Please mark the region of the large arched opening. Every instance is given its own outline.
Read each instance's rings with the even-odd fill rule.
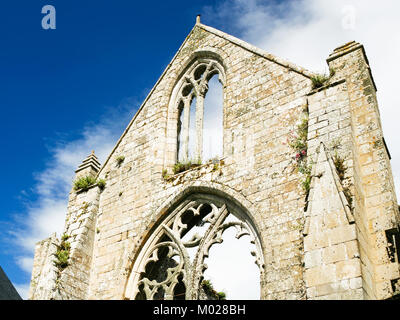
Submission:
[[[228,197],[218,193],[195,192],[187,194],[176,203],[172,204],[170,209],[161,221],[157,223],[136,257],[126,287],[125,297],[129,299],[158,299],[163,300],[184,299],[188,300],[221,299],[225,295],[227,299],[256,299],[260,297],[260,283],[263,276],[264,266],[262,248],[256,228],[250,216],[242,206]],[[226,284],[235,283],[242,275],[232,276],[233,269],[241,264],[243,273],[257,273],[256,277],[250,277],[245,284],[254,290],[243,290],[233,294],[234,289],[224,286],[220,288],[215,287],[215,283],[221,284],[220,279],[227,276]],[[231,254],[226,255],[218,254],[218,247],[222,248],[225,244],[225,250],[231,250]],[[252,265],[246,270],[242,263],[247,260]],[[252,292],[250,296],[240,296],[241,291],[244,294]],[[254,262],[257,267],[252,269]],[[258,296],[254,291],[258,290]]]

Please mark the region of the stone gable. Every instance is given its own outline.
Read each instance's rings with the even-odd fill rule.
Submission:
[[[66,241],[50,239],[37,245],[30,299],[134,299],[139,289],[147,298],[162,294],[172,298],[175,283],[185,283],[186,291],[182,293],[187,299],[199,297],[202,256],[220,235],[218,230],[230,227],[241,228],[253,236],[257,248],[255,258],[260,269],[261,299],[305,299],[326,298],[349,299],[385,299],[396,293],[399,275],[396,251],[398,211],[388,155],[384,145],[373,81],[363,47],[355,42],[336,50],[327,61],[336,73],[316,88],[313,82],[315,75],[198,21],[149,94],[100,169],[94,154],[88,157],[77,171],[77,178],[89,175],[98,180],[84,190],[71,189],[65,228]],[[173,170],[178,158],[178,138],[188,132],[183,119],[182,129],[177,125],[180,118],[179,99],[185,100],[185,85],[196,94],[197,107],[201,107],[201,78],[194,73],[204,69],[217,73],[222,83],[223,99],[223,151],[219,157],[175,174]],[[161,290],[153,293],[144,273],[154,247],[171,246],[184,261],[186,244],[182,239],[186,231],[181,225],[189,213],[177,210],[191,199],[192,208],[211,227],[198,242],[198,260],[176,266],[165,263],[161,269],[173,270],[170,283]],[[68,252],[67,267],[52,268],[51,250]],[[290,138],[302,133],[297,131],[302,121],[306,121],[304,142],[295,150]],[[240,221],[230,226],[224,222],[225,215],[235,216]],[[202,128],[202,113],[196,112],[196,128]],[[44,277],[42,270],[53,269],[54,277]],[[337,173],[338,160],[343,166],[343,172]],[[174,245],[168,244],[163,237],[173,238]]]

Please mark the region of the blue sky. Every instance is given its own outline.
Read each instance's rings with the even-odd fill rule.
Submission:
[[[116,141],[146,95],[156,81],[194,25],[196,15],[206,3],[213,5],[213,1],[181,1],[136,2],[130,1],[2,1],[0,27],[1,33],[0,68],[0,104],[2,112],[0,130],[2,149],[1,165],[4,169],[2,176],[0,224],[0,264],[13,282],[19,284],[29,281],[30,275],[20,269],[15,260],[20,252],[10,231],[24,232],[25,228],[22,224],[29,207],[35,207],[41,196],[37,189],[38,178],[51,164],[55,149],[82,138],[82,129],[110,118],[117,120],[114,125],[108,124],[107,128]],[[45,30],[41,28],[42,6],[50,4],[56,8],[56,30]]]
[[[314,71],[326,71],[325,59],[334,48],[352,39],[364,43],[378,88],[378,95],[385,137],[393,158],[392,163],[396,184],[400,183],[400,142],[397,133],[400,99],[397,95],[396,74],[400,73],[400,41],[396,35],[400,25],[397,16],[400,6],[396,0],[387,0],[384,4],[363,0],[339,0],[332,2],[317,0],[278,1],[234,0],[206,1],[108,1],[6,0],[1,3],[0,18],[1,47],[0,54],[0,106],[2,112],[0,130],[2,155],[0,162],[2,173],[0,224],[0,264],[24,298],[29,284],[34,243],[62,229],[68,192],[70,188],[74,169],[93,148],[100,159],[104,159],[195,23],[196,14],[202,13],[202,22],[239,37],[261,48]],[[42,7],[49,4],[56,8],[56,30],[41,29]],[[388,60],[392,72],[387,74]]]

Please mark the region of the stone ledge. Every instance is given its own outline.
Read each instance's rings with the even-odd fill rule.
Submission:
[[[305,95],[310,96],[321,91],[329,88],[332,87],[339,85],[347,81],[345,80],[347,79],[343,79],[336,81],[330,84],[328,80],[328,84],[325,85],[314,89],[312,90],[307,94]]]
[[[195,180],[206,174],[218,171],[219,170],[221,176],[222,174],[221,168],[224,164],[225,157],[217,160],[210,160],[206,163],[197,166],[176,174],[167,177],[162,179],[167,183],[172,183],[175,185],[184,182],[185,178],[188,178],[188,180]],[[214,165],[218,165],[217,169]],[[192,178],[187,176],[192,175]],[[198,173],[197,175],[194,173]]]

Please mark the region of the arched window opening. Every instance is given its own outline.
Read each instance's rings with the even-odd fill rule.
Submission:
[[[251,236],[243,234],[238,234],[234,228],[230,228],[225,231],[222,236],[223,242],[210,248],[209,256],[205,261],[208,267],[204,273],[204,278],[211,282],[214,288],[218,292],[223,292],[228,300],[256,300],[260,299],[260,271],[258,267],[254,262],[254,258],[251,253],[255,251],[255,246],[251,241]],[[231,215],[225,221],[226,223],[231,222],[240,222],[237,218]]]
[[[196,142],[197,144],[196,137],[196,104],[197,100],[195,96],[194,96],[190,104],[189,121],[188,140],[188,155],[184,155],[182,159],[183,162],[190,161],[195,162],[196,156]]]
[[[217,295],[210,294],[203,284],[208,275],[206,271],[208,262],[215,260],[221,262],[218,258],[218,253],[214,255],[214,245],[222,243],[226,239],[226,235],[232,237],[231,230],[234,231],[233,235],[241,241],[241,245],[227,241],[234,251],[231,255],[235,255],[239,261],[244,261],[249,255],[260,269],[258,273],[258,280],[250,277],[245,284],[252,288],[253,295],[241,296],[240,299],[256,298],[255,290],[259,290],[260,274],[264,267],[259,240],[250,222],[245,218],[245,214],[235,207],[227,208],[231,206],[217,196],[192,194],[175,209],[155,230],[145,244],[136,261],[128,283],[126,296],[135,299],[218,299]],[[234,291],[227,287],[228,293],[228,298],[236,298]],[[254,273],[250,266],[246,271],[240,270],[240,274],[249,272]],[[215,264],[211,264],[211,275],[215,270]],[[251,245],[250,247],[242,244],[242,240]],[[235,274],[230,280],[238,278]],[[256,282],[251,284],[249,280]]]
[[[210,159],[222,156],[223,142],[223,88],[222,83],[223,73],[223,69],[216,61],[207,59],[201,59],[193,63],[177,85],[178,89],[176,97],[178,112],[178,121],[177,132],[178,136],[177,153],[177,162],[183,162],[201,163]]]
[[[223,104],[222,85],[218,79],[218,74],[212,76],[208,83],[208,90],[205,97],[204,104],[203,136],[203,160],[205,161],[222,156],[223,144],[223,110],[222,106]]]
[[[178,110],[179,118],[178,116],[177,133],[177,145],[178,151],[177,149],[178,158],[181,162],[181,158],[182,160],[184,155],[183,142],[183,134],[182,129],[183,131],[184,113],[184,104],[182,100],[179,104]]]

